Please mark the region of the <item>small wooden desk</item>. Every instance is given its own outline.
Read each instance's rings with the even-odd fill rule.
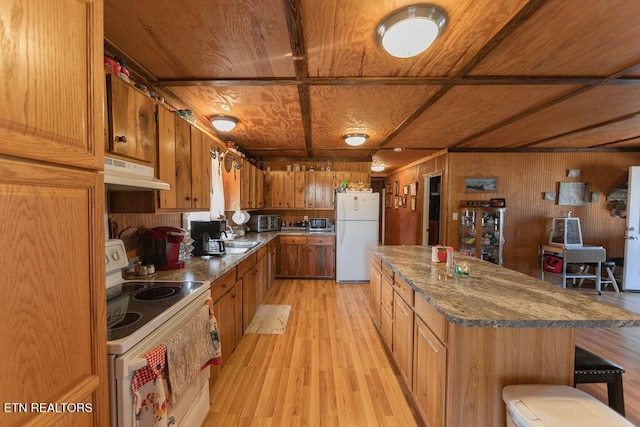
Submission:
[[[558,275],[562,277],[562,283],[564,288],[566,288],[567,279],[575,280],[576,279],[590,279],[595,281],[597,293],[601,295],[601,276],[600,278],[601,263],[606,260],[606,251],[604,247],[598,246],[589,246],[569,247],[546,244],[540,244],[541,270],[541,279],[544,280],[545,274]],[[544,254],[551,254],[563,259],[562,273],[552,273],[544,269]],[[583,273],[567,273],[567,264],[571,263],[582,264],[593,264],[596,270],[590,274],[587,267]]]

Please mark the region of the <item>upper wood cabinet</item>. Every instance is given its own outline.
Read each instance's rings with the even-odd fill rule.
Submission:
[[[309,209],[333,209],[333,173],[325,171],[314,171],[312,172],[306,172],[306,207]]]
[[[110,192],[110,212],[115,213],[145,213],[199,211],[210,210],[211,167],[210,150],[215,144],[213,139],[186,121],[164,107],[158,107],[157,124],[158,155],[156,172],[160,180],[169,183],[171,190],[152,191]]]
[[[226,210],[251,209],[257,209],[265,207],[264,205],[265,178],[263,171],[259,169],[248,161],[243,159],[236,163],[228,173],[223,167],[223,182],[224,186]],[[234,166],[237,164],[241,165],[238,169]]]
[[[103,53],[103,1],[69,1],[49,2],[25,1],[2,2],[0,9],[0,21],[3,27],[0,90],[2,97],[0,104],[0,154],[98,170],[103,168],[104,143],[103,126],[104,79],[102,59]]]
[[[287,171],[270,171],[265,173],[265,186],[264,191],[265,197],[264,208],[301,209],[333,209],[333,173],[329,171],[297,172]]]
[[[185,211],[190,210],[208,210],[210,205],[211,168],[210,151],[213,145],[212,139],[183,119],[163,108],[159,108],[158,117],[158,171],[160,179],[168,181],[172,189],[165,191],[160,191],[160,209]]]
[[[121,79],[111,74],[107,74],[106,78],[107,84],[107,106],[109,129],[109,144],[106,150],[119,155],[155,165],[156,153],[156,123],[155,119],[156,109],[156,102],[152,99],[137,90]]]

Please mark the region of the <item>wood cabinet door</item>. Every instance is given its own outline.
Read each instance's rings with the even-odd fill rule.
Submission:
[[[248,161],[244,160],[242,162],[242,167],[239,171],[231,172],[239,175],[240,185],[240,205],[242,209],[251,209],[254,207],[255,193],[253,186],[254,172],[254,168]]]
[[[393,354],[400,372],[409,390],[412,389],[413,351],[413,347],[414,335],[413,331],[414,321],[414,313],[410,306],[396,293],[394,298],[393,329]]]
[[[98,170],[104,167],[104,138],[103,117],[105,88],[103,58],[103,1],[55,1],[24,0],[4,2],[0,6],[2,29],[2,61],[0,84],[2,99],[0,103],[0,154]]]
[[[236,346],[240,341],[244,334],[243,319],[243,280],[239,279],[236,283],[233,291],[232,298],[234,299],[235,307],[235,340]]]
[[[436,337],[422,320],[416,316],[415,321],[414,348],[413,386],[412,393],[416,404],[423,418],[429,426],[440,427],[444,426],[444,419],[446,388],[446,369],[447,349]]]
[[[380,269],[376,268],[376,265],[372,263],[370,266],[370,309],[373,317],[374,323],[376,327],[380,328],[381,302],[381,288],[382,274]]]
[[[175,145],[176,155],[176,209],[190,209],[192,205],[192,188],[191,184],[192,180],[191,151],[191,124],[177,116],[175,117],[176,131]]]
[[[3,329],[0,335],[0,401],[5,402],[82,402],[93,404],[93,414],[19,412],[3,413],[2,425],[108,425],[108,393],[105,272],[104,247],[104,185],[102,175],[73,169],[0,158],[0,219],[3,225],[3,241],[6,247],[0,260],[3,296],[0,302],[0,323]]]
[[[328,209],[333,208],[333,176],[331,172],[321,171],[316,173],[315,202],[315,207],[319,209]]]
[[[284,207],[284,180],[286,172],[279,171],[271,172],[272,180],[272,188],[270,192],[271,196],[269,203],[270,203],[271,207],[278,208]]]
[[[269,243],[268,254],[268,275],[267,290],[272,287],[276,276],[277,266],[277,244],[273,241]]]
[[[211,170],[211,164],[210,151],[212,139],[195,127],[191,127],[191,180],[192,208],[195,210],[209,210],[210,206]]]
[[[155,165],[156,141],[156,124],[155,120],[156,104],[152,99],[133,88],[127,82],[109,73],[107,79],[108,94],[109,130],[109,151],[127,157]]]
[[[257,276],[255,267],[250,269],[242,278],[243,286],[242,294],[243,302],[243,330],[246,330],[254,316],[258,305],[256,296],[257,294],[256,288],[257,284],[256,276]]]
[[[157,124],[158,152],[157,173],[160,180],[169,183],[171,189],[167,190],[159,191],[159,209],[177,209],[176,168],[177,164],[176,155],[176,115],[165,107],[159,107],[157,112],[158,116]]]
[[[236,310],[234,297],[235,293],[230,290],[222,296],[219,300],[214,303],[214,312],[218,325],[222,351],[222,359],[224,364],[228,359],[228,358],[235,349],[236,345],[235,318],[235,310]],[[235,286],[231,289],[235,291]]]
[[[274,184],[274,172],[266,171],[264,174],[264,208],[270,208],[275,207],[273,198]]]
[[[295,195],[295,172],[284,172],[283,181],[283,208],[295,208]]]
[[[307,261],[306,266],[306,277],[328,278],[335,277],[335,236],[309,236],[307,239],[306,253],[305,253]]]
[[[256,169],[255,177],[256,199],[256,208],[265,208],[265,175],[264,170]]]
[[[306,208],[311,209],[317,209],[316,200],[316,181],[317,173],[320,173],[315,171],[305,172],[306,176],[306,190],[305,194],[306,202]]]
[[[306,173],[302,172],[294,172],[294,201],[293,207],[302,209],[306,207]]]

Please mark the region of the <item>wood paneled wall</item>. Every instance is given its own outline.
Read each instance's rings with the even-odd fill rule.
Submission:
[[[392,194],[396,180],[399,186],[399,193],[402,194],[403,186],[413,182],[418,182],[416,207],[416,211],[411,211],[409,201],[406,207],[395,208],[394,199],[395,195],[391,194],[391,207],[385,207],[385,245],[422,245],[423,228],[423,213],[424,193],[423,176],[441,173],[444,184],[447,173],[446,167],[448,160],[447,154],[433,157],[413,167],[402,170],[386,178],[387,189],[391,184]],[[446,196],[446,188],[443,184],[441,197],[442,202],[441,219],[446,219],[447,215]],[[444,230],[441,220],[440,234],[442,235]]]
[[[584,243],[588,245],[601,245],[606,248],[608,257],[623,256],[625,220],[609,215],[613,204],[606,201],[608,189],[615,185],[628,171],[629,166],[640,164],[640,153],[621,153],[569,152],[565,153],[451,153],[425,162],[388,177],[387,182],[400,181],[400,186],[411,181],[419,181],[418,199],[418,210],[410,213],[409,208],[387,209],[386,244],[421,244],[422,234],[422,175],[443,170],[441,225],[442,237],[441,242],[458,248],[458,222],[452,220],[452,213],[457,211],[461,200],[487,200],[491,198],[505,198],[507,208],[505,234],[505,266],[532,276],[539,276],[541,270],[536,246],[548,240],[552,219],[571,210],[572,216],[580,218]],[[600,201],[583,207],[575,206],[559,206],[556,201],[543,200],[544,192],[558,192],[559,182],[588,182],[589,197],[594,192],[601,193]],[[489,176],[497,178],[497,192],[464,192],[465,177],[476,177]],[[568,169],[580,169],[580,178],[567,178]]]

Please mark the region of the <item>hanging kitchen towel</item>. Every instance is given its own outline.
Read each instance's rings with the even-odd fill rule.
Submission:
[[[157,426],[166,426],[172,423],[172,418],[168,413],[167,385],[165,371],[166,349],[165,345],[161,345],[143,356],[148,361],[146,366],[137,370],[134,375],[131,387],[134,395],[133,416],[133,425],[138,427]]]
[[[217,159],[211,159],[211,174],[210,197],[210,220],[216,220],[225,216],[225,201],[224,190],[220,159],[220,153],[217,153]]]
[[[192,382],[199,373],[202,367],[206,362],[214,357],[214,352],[211,340],[209,321],[209,307],[205,304],[193,318],[169,338],[166,344],[167,352],[167,373],[171,395],[170,399],[172,404],[179,400],[186,387]]]
[[[205,301],[205,303],[209,308],[209,324],[210,328],[211,342],[214,352],[213,358],[209,360],[203,365],[201,369],[205,369],[208,365],[220,365],[222,362],[222,356],[220,336],[216,318],[215,318],[213,306],[213,300],[210,298]]]

